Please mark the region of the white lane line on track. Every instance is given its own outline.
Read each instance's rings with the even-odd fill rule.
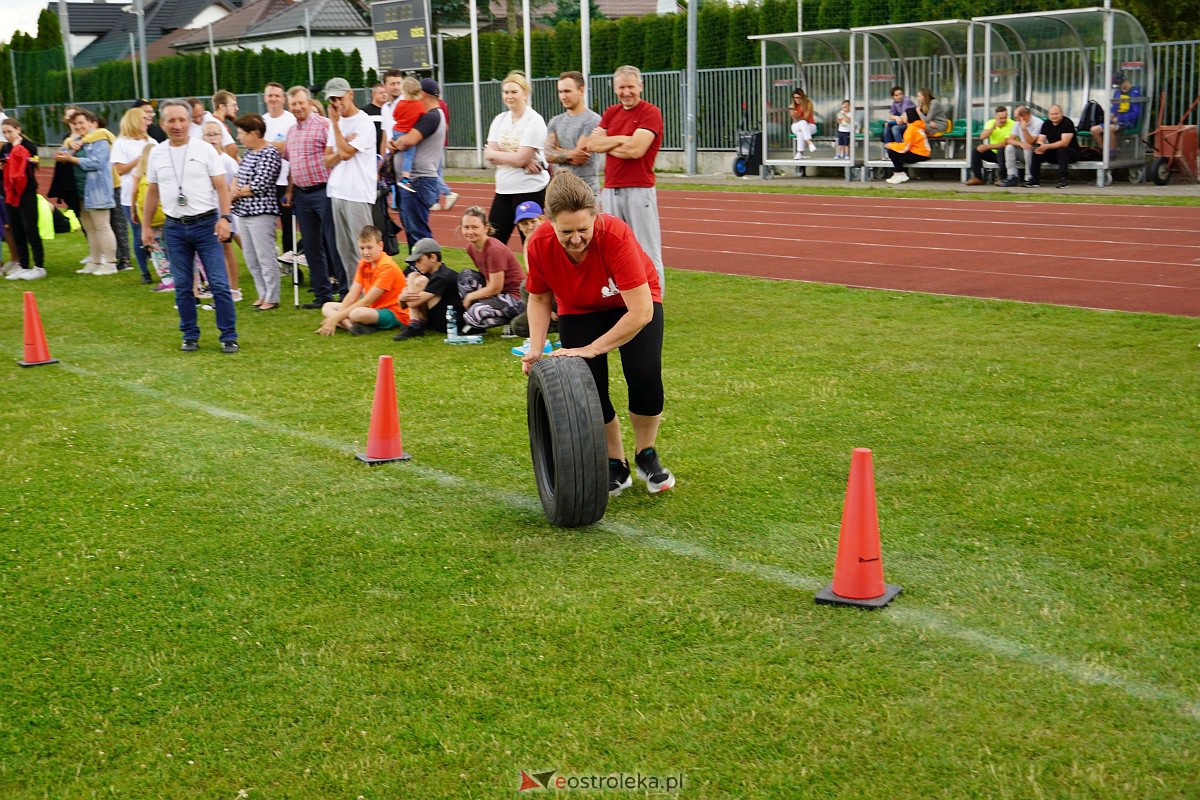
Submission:
[[[1078,683],[1115,689],[1135,699],[1166,704],[1185,717],[1200,722],[1200,702],[1178,692],[1125,676],[1116,670],[1078,663],[1015,641],[963,626],[931,610],[897,605],[882,612],[892,622],[937,633],[967,644],[974,649],[1033,665],[1064,676]],[[724,571],[805,592],[817,591],[827,580],[793,572],[780,567],[737,559],[685,540],[647,531],[624,523],[602,520],[595,527],[657,551],[700,562]],[[204,413],[217,418],[240,423],[344,453],[353,452],[353,446],[338,440],[189,398],[179,397],[132,382],[115,379],[74,364],[63,363],[60,368],[73,374],[98,380],[142,396]],[[473,490],[478,495],[485,490],[465,479],[437,469],[408,462],[399,468],[440,485]],[[486,488],[487,495],[519,510],[538,512],[541,504],[531,497]]]
[[[939,201],[897,197],[884,203],[872,198],[860,198],[871,202],[852,202],[857,198],[797,194],[728,192],[718,190],[711,192],[673,192],[666,190],[668,199],[698,200],[702,197],[715,198],[744,209],[747,197],[760,205],[773,205],[800,210],[814,208],[845,209],[851,214],[864,210],[878,210],[883,214],[894,213],[898,207],[916,206],[920,210],[975,214],[979,212],[1026,216],[1034,212],[1039,216],[1063,216],[1076,218],[1117,219],[1124,221],[1142,219],[1158,221],[1166,219],[1183,223],[1194,223],[1200,219],[1200,210],[1194,207],[1042,202],[972,200]],[[701,204],[690,203],[684,206],[670,206],[684,209],[705,207]],[[661,198],[664,192],[660,192],[660,208],[664,207]],[[937,205],[948,201],[955,205]]]
[[[1021,273],[932,266],[909,262],[899,263],[892,261],[879,262],[860,259],[842,259],[814,258],[810,255],[772,254],[748,254],[746,250],[733,251],[708,248],[703,249],[671,245],[664,242],[663,249],[679,252],[691,252],[707,254],[729,254],[744,258],[750,257],[788,259],[810,263],[817,262],[839,264],[853,264],[970,273],[1023,278],[1042,278],[1056,280],[1090,282],[1119,285],[1182,289],[1194,289],[1199,287],[1194,287],[1058,276],[1029,275]],[[1027,257],[1041,259],[1048,258],[1044,254],[1018,251],[975,250],[967,251],[950,247],[933,247],[906,243],[902,246],[906,251],[919,250],[954,253],[963,257],[994,255],[1009,258]],[[835,245],[839,247],[867,247],[894,250],[899,246],[895,243],[849,243],[832,240],[805,239],[800,241],[774,237],[753,237],[778,241],[789,241],[809,248],[813,245]],[[1102,262],[1129,264],[1129,259],[1076,256],[1055,256],[1055,260],[1073,260],[1091,263]],[[1139,265],[1163,267],[1184,267],[1192,271],[1191,264],[1180,262],[1161,262],[1139,261]],[[706,233],[701,235],[738,239],[748,238],[734,234]]]
[[[1060,236],[1032,236],[1028,233],[1035,226],[1019,226],[1014,223],[1004,223],[1005,229],[992,232],[945,230],[946,221],[938,222],[941,227],[931,231],[923,231],[908,227],[889,229],[848,225],[843,221],[835,227],[841,231],[865,232],[870,234],[939,237],[960,237],[971,240],[991,238],[1028,242],[1049,242],[1055,244],[1076,244],[1076,240],[1066,240]],[[793,241],[803,238],[797,232],[805,230],[827,231],[831,226],[827,224],[811,224],[801,221],[771,219],[758,221],[754,220],[736,222],[737,228],[743,229],[753,226],[785,228],[798,234],[790,237],[777,237],[781,241]],[[1123,247],[1184,248],[1192,252],[1200,248],[1200,236],[1195,244],[1179,244],[1152,242],[1134,242],[1127,238],[1106,240],[1091,238],[1087,239],[1088,245]],[[695,230],[663,227],[663,232],[689,236],[706,234],[717,235],[712,227]],[[698,217],[691,215],[681,219],[690,223],[707,224],[717,227],[730,224],[727,219]],[[976,227],[977,221],[959,220],[954,223]],[[752,234],[746,236],[743,232],[738,238],[771,238]],[[662,223],[675,222],[679,220],[662,219]],[[858,244],[862,242],[848,242],[845,244]]]
[[[1026,227],[1033,227],[1072,230],[1086,230],[1109,229],[1109,225],[1095,224],[1069,224],[1039,220],[1033,223],[1025,223],[1021,221],[980,217],[970,217],[958,219],[938,216],[901,217],[894,214],[865,214],[861,209],[849,208],[843,213],[816,211],[807,206],[790,205],[776,210],[753,209],[739,210],[739,214],[768,214],[777,217],[783,212],[788,212],[794,217],[826,217],[841,221],[850,218],[861,220],[880,220],[900,231],[907,231],[902,225],[914,222],[927,222],[941,225],[962,223],[984,226],[996,226],[1008,229]],[[697,213],[722,210],[718,208],[690,206],[665,206],[659,203],[660,218],[692,220]],[[1120,231],[1139,231],[1158,235],[1175,233],[1195,236],[1196,228],[1187,226],[1196,222],[1181,219],[1181,227],[1137,227],[1122,224]],[[679,216],[664,215],[663,210],[679,210]],[[718,224],[730,224],[727,218],[717,218]],[[739,221],[735,224],[762,224],[751,221]]]

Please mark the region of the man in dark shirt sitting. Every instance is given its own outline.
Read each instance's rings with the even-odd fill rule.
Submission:
[[[1048,108],[1048,119],[1043,123],[1034,152],[1030,178],[1025,183],[1026,187],[1038,187],[1042,163],[1054,160],[1058,165],[1059,177],[1057,188],[1069,187],[1068,173],[1069,165],[1079,159],[1079,150],[1074,123],[1064,115],[1062,108],[1056,104]]]

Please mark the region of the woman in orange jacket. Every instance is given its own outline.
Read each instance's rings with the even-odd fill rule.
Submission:
[[[887,179],[888,183],[895,185],[908,181],[907,165],[930,159],[931,153],[924,122],[914,107],[906,110],[907,125],[901,142],[887,143],[886,152],[894,166],[894,174]]]

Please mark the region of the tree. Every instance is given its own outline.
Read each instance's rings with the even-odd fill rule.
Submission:
[[[548,25],[555,26],[560,22],[578,22],[581,18],[581,5],[579,0],[564,0],[556,5],[555,12],[538,18],[538,21]],[[589,20],[607,19],[595,0],[589,0]]]
[[[36,41],[38,49],[49,49],[62,46],[62,33],[59,19],[57,13],[51,11],[47,8],[42,10],[39,14]]]

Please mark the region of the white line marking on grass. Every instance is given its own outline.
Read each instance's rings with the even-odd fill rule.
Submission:
[[[897,605],[881,612],[890,621],[935,632],[997,655],[1031,664],[1064,676],[1082,684],[1114,688],[1136,699],[1160,702],[1174,706],[1183,715],[1200,722],[1200,703],[1176,692],[1124,677],[1113,670],[1076,663],[1061,657],[1041,652],[1024,644],[962,626],[928,610]],[[722,570],[805,592],[815,592],[827,583],[828,579],[807,576],[777,566],[741,560],[709,549],[699,544],[654,533],[620,522],[602,520],[596,527],[651,549],[704,563]],[[71,373],[111,383],[139,395],[201,412],[220,419],[238,422],[344,453],[353,452],[355,446],[338,440],[192,399],[177,396],[135,383],[108,377],[76,365],[64,363],[60,367]],[[448,487],[480,489],[464,478],[434,468],[408,462],[402,470]],[[540,503],[532,497],[486,488],[486,495],[518,510],[537,513],[541,510]],[[831,613],[866,613],[857,611]]]

